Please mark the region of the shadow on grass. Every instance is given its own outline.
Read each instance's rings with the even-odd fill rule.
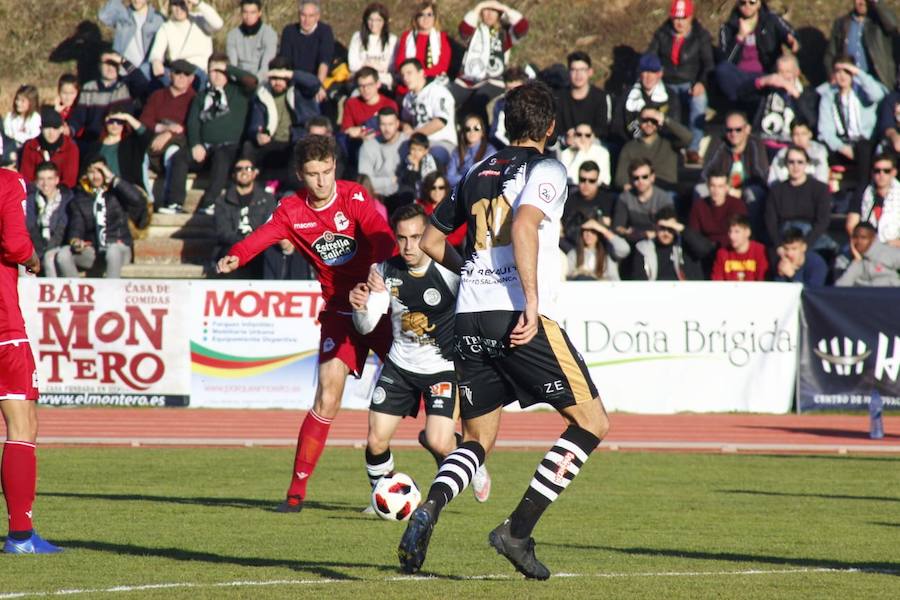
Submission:
[[[717,490],[718,493],[752,495],[786,497],[815,498],[841,500],[856,500],[886,502],[900,502],[900,497],[865,496],[833,494],[795,493],[787,492],[748,490],[733,490]]]
[[[745,425],[741,428],[752,429],[758,429],[774,431],[781,431],[789,433],[805,434],[823,437],[855,439],[870,439],[868,428],[855,430],[816,427],[755,425]],[[900,434],[895,434],[885,433],[883,442],[894,440],[900,440]]]
[[[789,567],[847,570],[854,570],[896,576],[900,576],[900,563],[892,562],[854,562],[837,560],[806,558],[786,557],[725,552],[711,552],[656,548],[598,546],[575,544],[562,544],[543,542],[539,545],[553,546],[564,548],[615,552],[623,554],[640,556],[661,557],[730,562],[746,564],[765,564]]]
[[[869,524],[879,526],[895,528],[900,528],[900,523],[880,522],[869,522]]]
[[[54,497],[74,499],[82,499],[116,501],[130,501],[151,502],[226,508],[256,509],[273,512],[278,502],[273,500],[251,499],[247,498],[158,496],[134,494],[90,493],[66,492],[41,492],[37,495],[44,497]],[[328,503],[312,501],[304,501],[304,509],[311,509],[329,511],[340,511],[355,510],[357,506],[345,503]]]
[[[364,579],[347,574],[335,569],[373,569],[393,572],[397,570],[395,566],[354,562],[311,561],[298,559],[275,559],[256,557],[232,556],[173,547],[161,548],[97,541],[55,539],[54,542],[67,549],[78,549],[110,553],[144,558],[149,557],[161,558],[189,562],[203,562],[220,565],[226,564],[243,567],[267,567],[284,568],[320,576],[326,579],[356,581]]]

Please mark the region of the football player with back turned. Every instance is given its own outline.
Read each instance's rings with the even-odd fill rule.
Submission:
[[[573,481],[608,430],[608,418],[584,362],[558,323],[556,302],[561,280],[558,241],[561,217],[567,195],[566,167],[543,154],[548,137],[554,129],[556,109],[553,94],[545,84],[531,81],[507,94],[506,127],[512,145],[475,165],[459,183],[452,198],[438,206],[422,241],[423,251],[461,277],[455,321],[456,366],[465,441],[444,460],[430,488],[426,501],[413,513],[398,550],[401,567],[408,573],[416,573],[424,562],[430,537],[443,508],[466,488],[495,442],[503,405],[517,399],[525,407],[542,401],[556,408],[568,426],[539,463],[521,501],[506,520],[489,533],[489,543],[528,578],[547,579],[551,573],[535,556],[532,531],[543,513]],[[444,238],[463,223],[468,223],[465,263]]]

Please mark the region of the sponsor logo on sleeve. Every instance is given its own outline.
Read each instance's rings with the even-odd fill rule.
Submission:
[[[546,203],[551,203],[556,196],[556,191],[553,185],[545,182],[538,185],[538,196]]]

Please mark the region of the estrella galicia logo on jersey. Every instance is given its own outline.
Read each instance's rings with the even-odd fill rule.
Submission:
[[[434,384],[430,386],[430,392],[432,397],[450,399],[452,398],[452,383],[444,381]]]
[[[312,248],[327,266],[338,266],[344,264],[353,258],[357,249],[357,245],[356,240],[348,236],[337,234],[327,231],[311,244]]]
[[[349,227],[349,221],[342,211],[337,211],[334,216],[334,222],[335,226],[338,231],[343,231]]]
[[[549,183],[545,182],[538,185],[538,194],[541,199],[546,203],[552,202],[556,195],[556,191],[553,185]]]
[[[373,391],[372,400],[372,405],[378,405],[384,402],[386,396],[386,392],[384,388],[378,385]]]
[[[437,289],[433,288],[428,288],[423,295],[423,300],[427,305],[431,306],[435,306],[439,304],[442,298],[441,294]]]

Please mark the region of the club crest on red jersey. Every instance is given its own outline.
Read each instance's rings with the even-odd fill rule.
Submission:
[[[343,212],[339,211],[334,214],[334,223],[337,231],[342,231],[348,228],[350,223],[346,216],[345,216]]]
[[[327,231],[319,237],[311,244],[311,247],[327,266],[338,266],[346,263],[353,258],[357,249],[357,244],[355,239],[348,236]]]

